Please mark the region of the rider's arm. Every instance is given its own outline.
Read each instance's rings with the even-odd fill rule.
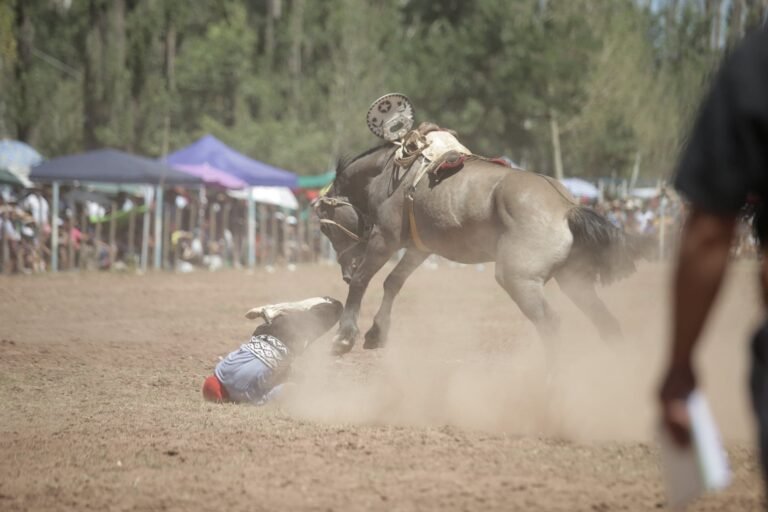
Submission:
[[[686,442],[688,435],[688,421],[684,400],[695,385],[696,377],[692,362],[694,349],[723,278],[738,213],[750,194],[764,195],[768,182],[768,43],[768,32],[761,32],[750,37],[725,60],[704,102],[680,160],[675,181],[676,187],[694,206],[682,234],[673,289],[673,313],[668,366],[660,394],[663,419],[678,442]]]
[[[727,264],[737,216],[717,215],[694,209],[683,230],[673,288],[673,304],[672,335],[669,351],[667,372],[662,385],[661,394],[663,419],[675,438],[680,442],[688,442],[688,420],[684,401],[695,386],[695,374],[692,361],[694,349],[721,284]]]

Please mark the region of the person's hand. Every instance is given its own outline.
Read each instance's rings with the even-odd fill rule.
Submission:
[[[685,365],[671,365],[662,382],[660,395],[662,422],[672,436],[673,440],[681,446],[687,446],[690,441],[690,420],[686,405],[686,400],[696,385],[695,373],[689,363]]]

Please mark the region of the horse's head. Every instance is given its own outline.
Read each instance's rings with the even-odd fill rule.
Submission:
[[[343,197],[321,197],[314,203],[314,210],[321,223],[321,230],[330,241],[337,255],[337,260],[341,267],[342,275],[345,282],[349,283],[353,274],[359,265],[365,252],[367,231],[364,215]]]
[[[366,250],[369,232],[376,220],[370,215],[368,192],[371,181],[382,175],[387,165],[392,159],[396,146],[389,142],[373,148],[353,158],[342,158],[337,162],[336,177],[327,196],[322,197],[315,201],[314,206],[315,212],[321,220],[321,229],[331,242],[337,254],[337,259],[341,267],[343,278],[348,284],[361,262]]]
[[[251,309],[245,316],[250,319],[263,319],[264,323],[257,328],[253,334],[258,335],[268,334],[277,338],[295,350],[301,350],[328,331],[339,319],[343,310],[342,302],[329,297],[316,297],[297,302],[274,304]]]

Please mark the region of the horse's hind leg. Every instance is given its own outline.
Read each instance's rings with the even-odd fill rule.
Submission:
[[[560,324],[556,314],[549,305],[544,296],[544,280],[536,278],[526,278],[518,276],[506,277],[499,275],[497,263],[497,281],[503,287],[518,306],[523,314],[534,324],[543,339],[553,339],[556,335]]]
[[[429,254],[412,249],[408,249],[384,282],[384,295],[379,309],[374,319],[372,327],[365,333],[364,349],[374,349],[383,346],[387,340],[390,323],[391,312],[394,300],[407,279],[423,262]]]
[[[500,243],[499,255],[496,262],[496,279],[518,306],[522,312],[535,326],[543,338],[548,339],[554,338],[557,333],[559,322],[557,316],[544,297],[544,285],[547,278],[547,269],[542,266],[541,258],[528,257],[520,250],[514,253],[514,246],[507,251],[504,250],[504,244]]]
[[[566,268],[557,273],[555,277],[561,289],[572,301],[592,322],[597,328],[602,338],[606,340],[619,339],[623,336],[619,321],[608,309],[606,305],[596,292],[594,280],[570,271]]]

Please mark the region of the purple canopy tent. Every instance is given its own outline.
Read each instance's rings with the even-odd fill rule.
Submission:
[[[240,189],[248,187],[248,183],[233,175],[229,174],[206,163],[198,165],[190,165],[184,164],[172,165],[172,168],[187,174],[201,178],[205,184],[219,186],[230,189]]]
[[[174,167],[181,165],[201,165],[205,164],[238,178],[251,186],[282,186],[292,188],[297,188],[297,176],[293,173],[280,169],[250,158],[234,150],[211,135],[206,135],[194,143],[167,156],[165,162]]]
[[[293,188],[298,188],[298,178],[295,174],[269,165],[250,158],[234,150],[211,135],[206,135],[194,143],[167,156],[165,162],[173,167],[190,172],[190,165],[195,169],[191,172],[199,172],[201,166],[206,166],[206,170],[224,173],[250,186],[286,187]],[[248,266],[253,268],[255,264],[255,206],[252,194],[248,194],[247,224],[248,240]]]

